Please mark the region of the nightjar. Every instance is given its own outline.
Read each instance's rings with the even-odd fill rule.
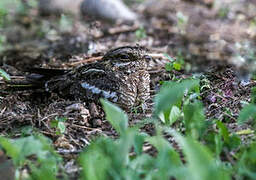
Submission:
[[[68,98],[85,101],[85,102],[96,101],[100,98],[104,98],[118,105],[122,108],[126,110],[145,102],[150,96],[150,76],[147,70],[147,61],[151,58],[146,53],[144,48],[136,46],[133,47],[129,46],[124,46],[111,50],[104,55],[102,60],[75,68],[72,70],[66,70],[36,69],[32,71],[33,74],[28,75],[26,81],[38,87],[43,87],[45,91],[58,93],[61,96]]]

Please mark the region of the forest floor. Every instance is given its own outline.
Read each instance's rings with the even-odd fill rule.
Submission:
[[[31,9],[23,15],[17,14],[9,18],[9,22],[6,23],[2,34],[6,39],[0,55],[0,68],[4,70],[12,77],[23,76],[27,68],[34,67],[42,67],[68,69],[87,63],[88,59],[100,56],[112,48],[127,45],[140,45],[148,48],[150,53],[160,54],[167,59],[167,54],[174,59],[181,68],[177,67],[163,73],[161,65],[152,76],[151,90],[152,94],[152,99],[159,89],[160,81],[196,76],[194,72],[201,78],[200,95],[205,108],[205,114],[208,120],[217,119],[225,124],[230,132],[241,132],[252,128],[250,122],[239,126],[236,121],[243,106],[251,101],[251,89],[256,82],[253,78],[247,82],[241,81],[242,75],[250,71],[251,66],[242,64],[235,58],[254,56],[254,45],[256,41],[255,31],[256,27],[255,11],[256,5],[254,1],[239,1],[235,2],[226,0],[220,4],[205,0],[200,1],[170,0],[152,2],[148,1],[132,5],[131,8],[140,15],[140,20],[131,24],[114,24],[98,21],[87,22],[67,16],[55,17],[42,17],[38,15],[37,9]],[[78,153],[89,144],[97,136],[104,136],[117,137],[116,133],[106,120],[103,110],[98,102],[92,105],[85,102],[76,101],[59,97],[57,94],[28,90],[24,91],[0,91],[0,134],[6,136],[14,138],[20,137],[24,133],[30,133],[34,128],[51,139],[55,148],[64,158],[69,165],[73,163]],[[64,133],[58,134],[58,127],[52,127],[52,121],[64,119],[66,128]],[[134,111],[129,116],[131,123],[136,123],[146,115]],[[242,135],[244,143],[255,138],[254,133]],[[151,126],[145,126],[146,131],[152,132]],[[187,72],[188,67],[193,71]],[[70,176],[75,176],[73,171]]]

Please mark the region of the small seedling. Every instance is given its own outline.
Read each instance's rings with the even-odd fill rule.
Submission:
[[[136,38],[139,40],[147,37],[146,31],[144,27],[142,26],[137,30],[135,32]]]
[[[50,124],[52,128],[56,128],[56,133],[57,135],[64,134],[66,129],[65,121],[68,119],[65,117],[57,117],[53,120],[52,120]]]
[[[8,73],[7,73],[2,69],[0,67],[0,76],[3,77],[4,80],[6,81],[10,81],[11,79]]]
[[[185,31],[188,21],[188,16],[184,15],[183,13],[179,11],[179,12],[176,13],[177,21],[177,25],[179,30],[182,35],[183,33],[184,35]]]
[[[182,52],[179,52],[175,60],[167,54],[164,54],[164,56],[171,62],[167,63],[166,63],[165,67],[166,71],[170,72],[170,71],[174,70],[179,71],[183,69],[184,69],[184,58],[181,53]]]

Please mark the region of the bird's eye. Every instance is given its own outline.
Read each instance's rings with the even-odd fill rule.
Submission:
[[[152,57],[148,55],[145,55],[144,58],[146,61],[151,61],[152,59]]]
[[[129,56],[126,54],[121,54],[120,57],[120,59],[129,59]]]

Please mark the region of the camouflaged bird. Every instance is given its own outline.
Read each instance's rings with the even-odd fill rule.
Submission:
[[[100,98],[104,98],[118,105],[124,109],[128,110],[133,107],[139,105],[149,99],[150,93],[149,94],[150,86],[150,76],[147,70],[147,62],[149,57],[146,53],[145,49],[138,47],[124,46],[126,47],[121,47],[111,50],[104,55],[102,60],[97,62],[84,65],[67,71],[61,70],[42,69],[38,68],[30,72],[34,73],[27,76],[26,81],[33,85],[35,87],[43,87],[45,91],[58,93],[60,96],[88,102],[97,100]]]

